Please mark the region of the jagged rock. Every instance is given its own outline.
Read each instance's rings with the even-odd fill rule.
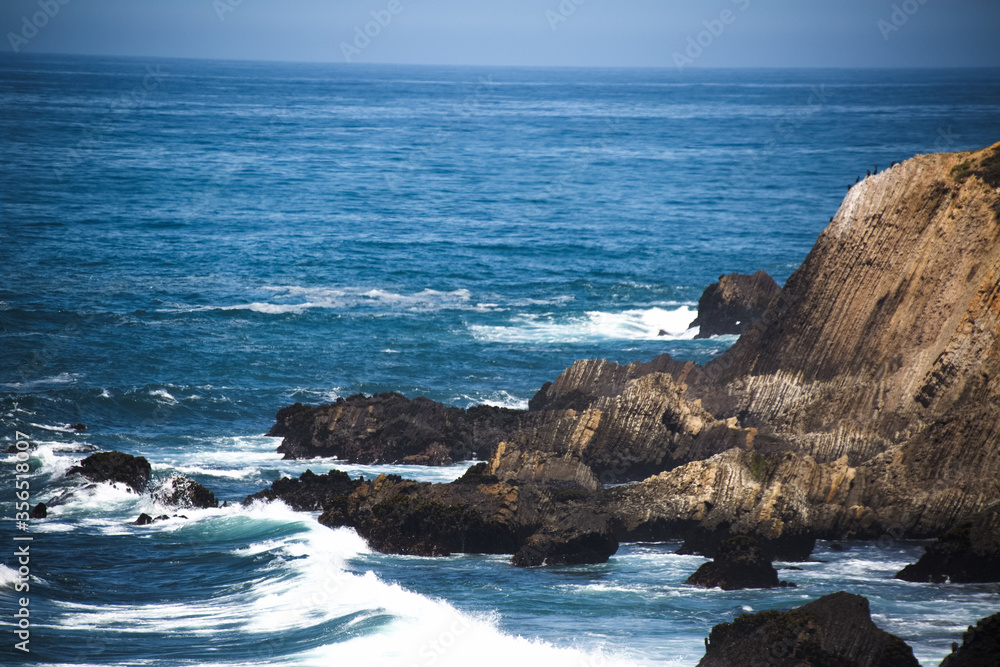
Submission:
[[[149,515],[145,513],[141,513],[137,519],[135,520],[134,525],[147,525],[153,523],[153,518]]]
[[[661,355],[646,363],[637,362],[623,366],[613,362],[592,359],[577,361],[552,382],[546,382],[529,402],[529,411],[538,412],[545,410],[563,411],[568,410],[582,411],[587,409],[599,398],[615,397],[622,393],[629,381],[654,373],[665,373],[671,375],[682,387],[687,373],[696,368],[694,362],[679,362],[666,355]]]
[[[67,474],[81,474],[87,479],[94,482],[118,482],[123,483],[139,494],[146,489],[150,479],[151,467],[148,461],[143,457],[137,457],[116,451],[96,453],[84,459],[79,465],[70,469]]]
[[[199,483],[185,476],[175,475],[167,479],[153,494],[156,499],[163,504],[181,507],[196,508],[218,508],[218,501],[212,492]]]
[[[349,495],[354,492],[361,483],[360,479],[352,480],[347,473],[334,469],[323,475],[317,475],[308,469],[298,478],[283,478],[275,481],[270,488],[248,496],[243,502],[244,506],[255,500],[272,500],[279,499],[295,510],[304,511],[321,510],[330,503],[344,503]]]
[[[979,583],[1000,581],[1000,501],[968,522],[962,523],[945,533],[934,543],[928,546],[922,557],[915,563],[908,565],[896,574],[895,578],[913,582],[956,583]]]
[[[614,528],[605,516],[595,510],[588,493],[576,491],[558,491],[534,485],[514,485],[492,481],[480,474],[482,483],[477,483],[473,477],[448,484],[419,483],[392,475],[381,475],[373,481],[360,483],[351,495],[328,502],[319,520],[328,527],[351,526],[375,549],[383,552],[427,556],[441,556],[457,553],[521,554],[511,561],[518,565],[603,562],[618,549]]]
[[[953,651],[941,662],[940,667],[1000,667],[1000,612],[982,619],[974,626],[969,626],[967,631],[963,635],[963,641],[960,647],[953,643]]]
[[[571,535],[563,534],[554,535],[539,533],[531,536],[525,541],[511,559],[512,564],[519,567],[535,567],[548,565],[604,563],[618,550],[618,541],[608,531],[583,531]]]
[[[47,517],[47,507],[45,503],[38,503],[32,510],[30,514],[30,519],[41,519]]]
[[[701,327],[695,338],[707,338],[718,335],[741,334],[751,325],[759,320],[774,298],[780,293],[781,289],[769,274],[761,270],[751,275],[733,273],[719,277],[719,281],[706,288],[699,300],[697,317],[688,327]]]
[[[749,588],[771,588],[789,584],[779,581],[777,571],[762,549],[757,539],[751,536],[741,535],[724,540],[719,546],[714,560],[703,564],[689,577],[685,583],[705,588],[720,588],[724,590],[735,590]]]
[[[490,463],[489,472],[503,479],[544,483],[572,484],[591,489],[637,479],[735,447],[746,447],[753,437],[753,432],[738,428],[734,420],[724,422],[716,419],[697,403],[685,400],[683,389],[668,373],[653,372],[624,382],[616,396],[597,396],[581,412],[574,409],[535,411],[523,420],[521,430],[499,444]]]
[[[911,648],[901,639],[878,628],[871,619],[868,600],[864,597],[839,591],[787,612],[771,611],[740,615],[733,622],[715,625],[706,643],[706,652],[698,667],[743,667],[747,665],[765,664],[780,667],[919,667]]]
[[[516,430],[520,417],[520,411],[488,406],[479,406],[464,410],[419,397],[412,400],[398,393],[381,393],[370,397],[360,394],[328,404],[312,407],[298,403],[278,410],[275,424],[267,435],[284,437],[278,451],[288,458],[336,457],[345,461],[368,464],[377,463],[408,463],[430,465],[446,465],[457,461],[489,457],[497,443],[507,434]]]

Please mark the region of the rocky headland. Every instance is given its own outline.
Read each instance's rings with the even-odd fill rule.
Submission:
[[[518,565],[606,558],[618,540],[683,538],[712,550],[733,533],[755,536],[770,556],[806,557],[814,539],[936,538],[972,519],[1000,498],[1000,152],[999,144],[979,151],[918,156],[855,184],[799,269],[775,292],[758,273],[751,282],[726,277],[715,288],[717,298],[727,283],[765,285],[757,302],[768,304],[730,349],[703,367],[663,355],[648,362],[623,365],[601,360],[579,361],[538,392],[524,412],[481,407],[464,410],[395,394],[350,397],[331,405],[284,407],[270,433],[284,438],[279,450],[288,457],[337,456],[350,461],[436,463],[481,458],[476,484],[425,485],[387,478],[363,483],[324,509],[328,525],[353,525],[378,548],[405,553],[444,553],[467,549],[515,554],[532,545],[548,556],[513,559]]]

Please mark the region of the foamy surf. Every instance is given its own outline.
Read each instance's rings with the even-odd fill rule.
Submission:
[[[605,340],[692,340],[698,333],[698,327],[688,328],[697,315],[696,310],[685,306],[670,310],[659,307],[612,312],[592,311],[580,316],[565,318],[557,318],[553,316],[522,315],[512,319],[511,324],[498,326],[472,325],[468,327],[475,339],[484,342],[524,344],[578,343]]]

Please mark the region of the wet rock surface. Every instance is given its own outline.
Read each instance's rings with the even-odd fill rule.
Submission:
[[[320,476],[307,469],[299,478],[284,478],[277,480],[268,488],[247,497],[244,501],[245,505],[257,500],[281,500],[295,510],[304,511],[322,510],[327,504],[339,502],[352,493],[361,484],[361,480],[352,480],[346,472],[334,470]]]
[[[793,585],[779,581],[778,574],[771,561],[765,554],[756,538],[744,535],[726,539],[719,546],[713,561],[703,564],[685,583],[705,588],[720,588],[724,590],[736,590],[750,588],[770,588]]]
[[[963,635],[963,640],[960,646],[954,643],[952,652],[942,662],[940,667],[1000,667],[1000,612],[982,619],[974,626],[970,626]]]
[[[706,653],[698,667],[744,667],[748,665],[774,665],[780,667],[915,667],[919,665],[910,648],[903,640],[878,628],[872,620],[867,598],[840,591],[786,612],[770,611],[741,615],[732,622],[718,625],[713,628],[706,643]]]
[[[148,486],[152,467],[144,457],[138,457],[115,451],[96,453],[84,459],[79,465],[70,469],[67,474],[79,474],[93,482],[102,482],[123,483],[137,493],[142,493]]]
[[[216,508],[219,504],[214,494],[201,484],[185,476],[175,475],[168,478],[153,494],[155,500],[167,505],[188,508]]]
[[[374,480],[360,483],[349,496],[336,497],[326,503],[320,522],[330,527],[351,526],[375,549],[383,552],[427,556],[442,556],[461,553],[519,554],[512,563],[524,566],[547,564],[604,562],[617,550],[618,544],[613,526],[604,515],[594,510],[589,496],[532,485],[516,485],[493,481],[480,473],[449,484],[420,483],[391,475],[381,475]]]
[[[922,557],[915,563],[908,565],[895,575],[898,579],[914,582],[950,583],[979,583],[1000,581],[1000,502],[985,511],[949,530],[928,547]]]

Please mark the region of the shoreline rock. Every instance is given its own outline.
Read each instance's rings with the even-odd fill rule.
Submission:
[[[481,521],[520,527],[510,542],[519,548],[535,533],[543,534],[570,502],[538,507],[561,493],[582,493],[573,506],[576,519],[558,530],[613,530],[616,539],[664,539],[745,533],[779,549],[804,551],[814,539],[933,538],[969,520],[1000,496],[1000,243],[1000,188],[992,181],[1000,169],[1000,143],[978,151],[916,156],[853,187],[807,257],[756,322],[729,349],[703,367],[662,355],[648,362],[621,365],[601,360],[578,361],[531,398],[528,412],[481,407],[464,410],[395,394],[361,395],[316,408],[298,405],[282,408],[271,434],[285,437],[280,450],[288,457],[328,455],[365,463],[411,462],[438,463],[478,457],[490,462],[478,475],[498,481],[464,486],[519,495],[516,522],[500,521],[489,495],[473,497],[457,483],[442,491],[396,489],[412,501],[438,503],[421,514],[397,499],[401,515],[370,527],[403,526],[408,515],[431,532],[433,515],[454,523],[449,506],[461,515],[472,502]],[[342,519],[363,525],[378,504],[357,494],[377,494],[369,482],[353,491]],[[423,546],[414,535],[399,546],[430,552],[452,550],[460,529],[447,527]]]
[[[1000,501],[970,521],[962,523],[945,533],[934,543],[928,546],[925,552],[917,562],[907,565],[894,578],[912,582],[949,583],[983,583],[1000,581]]]
[[[767,272],[760,270],[750,275],[734,273],[720,276],[718,282],[709,285],[699,299],[697,317],[688,327],[700,327],[696,338],[707,338],[719,335],[740,335],[760,319],[771,303],[782,290]]]
[[[975,626],[969,626],[962,638],[962,646],[952,643],[952,652],[941,662],[940,667],[1000,667],[1000,613],[997,613],[979,620]]]
[[[80,474],[91,482],[103,482],[122,483],[137,493],[145,491],[149,483],[151,474],[151,467],[147,459],[126,454],[116,451],[96,453],[82,460],[80,464],[70,469],[66,475]]]
[[[391,464],[447,465],[458,461],[489,458],[501,437],[517,428],[522,411],[489,406],[476,406],[467,410],[449,406],[421,397],[410,399],[401,394],[389,392],[368,396],[361,394],[314,407],[299,403],[280,409],[268,436],[284,437],[278,451],[287,459],[334,457],[351,463],[372,464],[376,463]]]
[[[786,612],[768,611],[741,615],[732,622],[715,625],[706,641],[706,653],[697,667],[743,667],[747,665],[765,664],[783,667],[825,667],[831,665],[850,665],[854,667],[920,667],[911,649],[901,638],[881,630],[872,620],[868,600],[861,596],[838,591]]]
[[[779,581],[778,574],[771,561],[765,554],[756,538],[742,535],[726,539],[719,546],[714,560],[703,564],[686,580],[686,584],[707,588],[720,588],[727,591],[754,588],[794,587],[795,584]]]

